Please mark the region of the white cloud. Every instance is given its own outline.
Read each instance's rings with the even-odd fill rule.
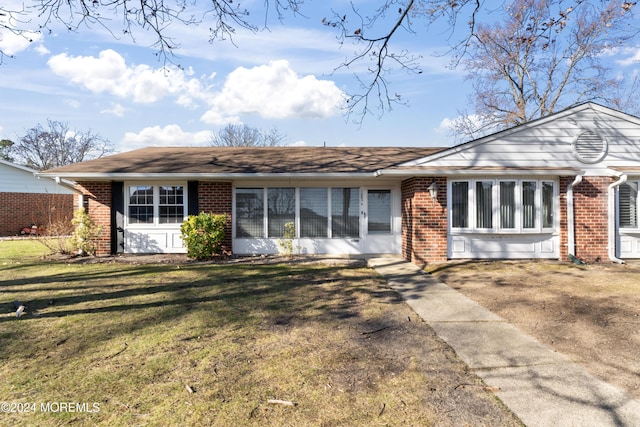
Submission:
[[[35,42],[39,41],[42,37],[42,34],[35,32],[24,32],[20,34],[17,34],[7,29],[0,29],[0,50],[7,55],[14,55],[25,50]]]
[[[629,66],[634,64],[638,64],[640,61],[640,49],[634,49],[632,50],[626,50],[622,53],[627,53],[628,55],[626,58],[619,60],[616,61],[616,63],[622,66]]]
[[[227,122],[229,117],[234,118],[243,114],[256,114],[262,117],[271,119],[298,118],[325,118],[340,114],[340,107],[345,98],[344,93],[337,87],[333,81],[317,79],[314,75],[301,76],[293,71],[286,60],[277,60],[265,65],[257,66],[250,69],[239,67],[228,75],[222,91],[214,96],[210,103],[210,110],[201,117],[204,122],[214,124],[223,124]]]
[[[118,103],[114,103],[111,108],[101,110],[100,112],[103,114],[112,114],[118,117],[123,117],[125,112],[127,111],[127,108]]]
[[[122,56],[114,50],[108,49],[100,52],[98,57],[88,56],[70,56],[65,53],[52,56],[48,62],[50,69],[56,74],[68,78],[72,82],[85,88],[95,93],[109,93],[124,99],[130,98],[139,103],[153,103],[161,100],[167,96],[176,96],[179,104],[185,106],[191,106],[197,98],[201,97],[204,91],[200,82],[196,79],[188,79],[193,70],[184,71],[176,67],[163,67],[155,69],[145,65],[128,66]]]
[[[180,126],[175,124],[171,124],[163,127],[157,126],[149,127],[142,129],[139,133],[130,132],[126,132],[123,139],[120,143],[120,148],[127,151],[139,148],[151,146],[159,147],[180,146],[200,146],[207,145],[211,137],[211,131],[187,132],[182,130]]]
[[[71,99],[64,99],[63,101],[65,105],[67,105],[70,107],[74,109],[78,109],[80,106],[81,105],[79,101]]]

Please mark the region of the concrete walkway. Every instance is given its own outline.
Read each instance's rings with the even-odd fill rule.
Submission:
[[[595,377],[582,368],[571,362],[569,358],[546,347],[530,336],[523,333],[503,319],[424,272],[414,265],[399,258],[387,257],[369,259],[368,264],[388,280],[389,285],[401,295],[409,306],[433,328],[439,337],[455,350],[457,354],[488,386],[498,389],[495,393],[528,427],[570,426],[640,426],[640,402],[621,390]]]

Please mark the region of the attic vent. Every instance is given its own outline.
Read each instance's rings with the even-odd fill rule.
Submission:
[[[607,147],[607,143],[600,135],[593,131],[585,131],[577,137],[573,144],[573,149],[575,157],[580,161],[584,163],[595,163],[601,160],[606,153]]]

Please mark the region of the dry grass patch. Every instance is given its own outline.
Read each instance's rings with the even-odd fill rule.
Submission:
[[[602,379],[614,384],[640,399],[640,361],[637,356],[640,343],[640,263],[634,262],[624,265],[605,263],[581,266],[553,261],[469,261],[465,262],[453,262],[431,267],[432,274],[533,336],[546,345],[567,355]]]
[[[0,306],[8,314],[14,300],[28,302],[28,314],[20,318],[4,315],[0,319],[0,397],[8,402],[97,402],[100,412],[46,412],[1,414],[2,421],[12,425],[253,425],[257,426],[484,425],[519,425],[518,420],[496,400],[457,358],[376,274],[361,264],[335,265],[313,263],[269,264],[230,263],[224,264],[133,264],[111,263],[81,264],[49,263],[32,258],[29,262],[10,256],[0,263]],[[294,406],[269,403],[270,399],[292,402]]]

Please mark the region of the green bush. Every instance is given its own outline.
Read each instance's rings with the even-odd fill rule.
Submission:
[[[185,220],[181,226],[181,233],[183,241],[187,249],[187,257],[202,260],[210,258],[221,251],[221,245],[225,235],[225,226],[227,219],[225,214],[220,214],[216,215],[209,213],[201,212],[197,216],[191,215]]]
[[[85,209],[79,209],[74,212],[74,217],[71,222],[75,227],[71,239],[71,244],[72,248],[78,251],[82,255],[95,255],[97,248],[97,240],[102,230],[102,226],[97,226]]]

